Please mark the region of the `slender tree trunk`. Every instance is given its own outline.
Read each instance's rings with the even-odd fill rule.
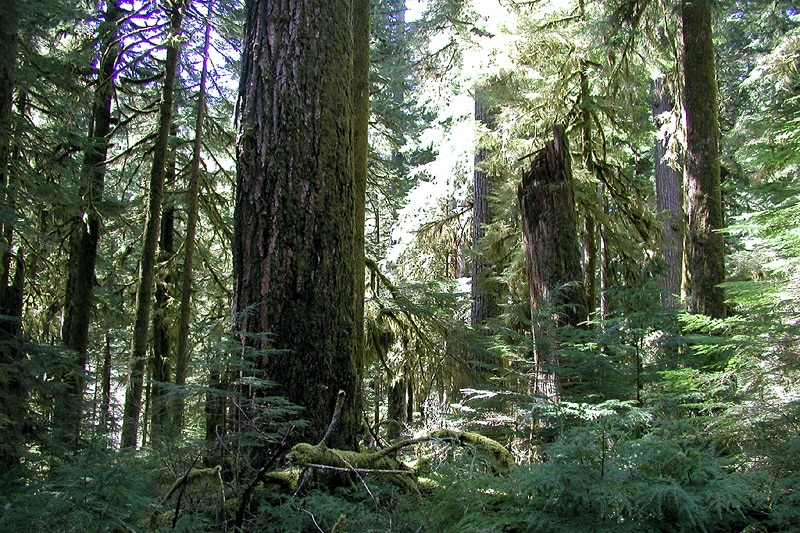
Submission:
[[[583,276],[584,298],[587,304],[587,313],[593,314],[595,309],[595,304],[597,291],[596,286],[598,246],[597,245],[597,223],[594,217],[587,212],[584,216],[584,221],[582,235],[583,247],[583,259],[582,263],[583,271]]]
[[[171,374],[172,342],[173,335],[170,318],[169,301],[173,292],[174,276],[170,270],[170,264],[175,253],[175,205],[173,200],[168,200],[164,206],[161,221],[157,269],[161,272],[156,282],[153,317],[153,341],[151,367],[152,384],[150,401],[151,409],[151,435],[162,438],[171,430],[168,415],[168,391]],[[167,182],[170,188],[174,188],[176,177],[176,159],[174,150],[170,150],[167,165]],[[173,124],[173,136],[177,132]]]
[[[22,457],[26,428],[26,387],[22,363],[25,356],[21,346],[22,293],[24,278],[24,267],[21,256],[17,255],[15,271],[12,277],[12,260],[13,218],[0,219],[0,365],[5,369],[0,374],[0,432],[3,436],[0,440],[0,472],[5,473],[18,465]],[[8,212],[13,212],[14,200],[10,185],[11,165],[13,147],[11,134],[14,130],[13,98],[15,87],[18,47],[18,26],[22,16],[21,3],[3,0],[0,4],[2,15],[0,19],[0,196],[0,200]]]
[[[202,155],[202,144],[206,107],[207,84],[211,26],[210,21],[206,23],[203,52],[203,60],[197,104],[191,173],[187,190],[187,215],[183,263],[181,274],[180,308],[177,331],[177,340],[175,374],[175,383],[178,387],[172,414],[174,427],[182,431],[185,406],[185,398],[183,388],[186,384],[190,359],[189,338],[192,307],[194,256],[196,246],[197,226],[199,218],[199,190]],[[209,18],[213,13],[214,4],[213,0],[208,3]]]
[[[106,165],[112,122],[111,113],[114,94],[114,75],[119,53],[118,37],[119,25],[122,14],[117,1],[106,2],[104,20],[100,28],[100,53],[97,83],[93,97],[88,147],[84,153],[83,166],[85,211],[81,216],[76,218],[76,224],[71,234],[62,337],[65,346],[76,353],[75,368],[67,371],[65,378],[66,390],[60,403],[56,404],[56,433],[63,441],[76,443],[80,437],[81,416],[83,405],[83,394],[85,386],[83,375],[86,369],[91,317],[94,306],[93,290],[95,283],[95,271],[101,223],[101,217],[98,211],[104,192]]]
[[[365,366],[365,340],[364,325],[366,278],[365,249],[366,197],[369,146],[368,135],[370,111],[369,90],[371,16],[371,0],[352,0],[353,54],[352,86],[353,114],[353,125],[354,199],[355,205],[354,222],[355,226],[354,255],[355,285],[355,330],[356,348],[354,368],[355,372],[355,393],[352,399],[358,412],[359,420],[363,404],[363,370]]]
[[[596,286],[595,281],[597,270],[597,224],[593,215],[587,212],[584,216],[584,222],[582,235],[583,243],[583,277],[584,297],[588,312],[593,312],[596,295]],[[589,174],[594,175],[596,170],[594,159],[592,120],[592,102],[588,76],[585,72],[586,66],[582,64],[582,70],[580,75],[582,156],[583,164]]]
[[[224,382],[224,368],[216,361],[212,361],[210,366],[208,382],[208,389],[205,396],[204,414],[205,418],[205,440],[208,451],[205,458],[206,464],[214,465],[219,464],[223,455],[221,444],[222,439],[228,432],[228,421],[226,415],[226,393],[228,389],[228,384]]]
[[[150,180],[150,191],[139,272],[136,302],[136,312],[132,345],[130,377],[126,392],[123,416],[121,446],[127,448],[136,448],[139,427],[150,318],[150,308],[153,298],[155,265],[168,151],[168,141],[171,128],[173,105],[173,96],[180,49],[177,39],[181,27],[184,5],[181,0],[170,6],[170,36],[166,58],[164,82],[159,112],[159,119]]]
[[[489,198],[492,192],[490,177],[481,166],[489,154],[489,149],[477,146],[474,158],[473,189],[472,239],[474,250],[472,262],[471,294],[472,298],[470,317],[470,323],[473,327],[484,325],[489,318],[497,315],[497,296],[490,286],[486,278],[490,272],[484,255],[480,250],[480,245],[485,235],[485,226],[491,222],[491,216],[489,206]],[[476,122],[490,129],[494,127],[492,114],[488,102],[488,89],[480,88],[475,91],[475,106],[474,115]]]
[[[240,85],[241,117],[234,227],[234,293],[232,305],[235,331],[272,334],[270,339],[242,336],[241,342],[262,350],[279,349],[285,352],[263,352],[256,364],[262,376],[280,383],[278,392],[305,409],[304,417],[311,423],[303,437],[317,443],[327,429],[340,389],[347,398],[330,445],[354,449],[361,421],[361,408],[357,405],[361,358],[359,352],[356,272],[363,273],[363,265],[356,266],[356,193],[353,138],[353,53],[352,0],[299,0],[290,4],[273,0],[250,0],[245,7],[245,38]]]
[[[601,225],[598,229],[599,253],[599,318],[601,323],[601,327],[605,332],[606,322],[609,311],[609,282],[610,268],[608,252],[608,242],[604,228]],[[604,184],[600,183],[597,190],[598,202],[603,212],[608,213],[607,201]]]
[[[100,421],[100,428],[103,434],[107,434],[111,431],[111,427],[113,422],[111,409],[112,391],[111,387],[112,369],[112,361],[111,340],[107,334],[105,337],[105,347],[103,353],[103,360],[101,368],[102,375],[101,396]]]
[[[534,393],[559,401],[558,371],[560,364],[557,353],[557,327],[568,325],[576,326],[585,321],[586,315],[572,182],[570,155],[563,127],[555,126],[553,139],[533,159],[530,170],[524,173],[518,193],[522,218],[523,239],[530,290],[533,326],[535,373]]]
[[[18,38],[18,27],[21,17],[21,8],[18,2],[3,0],[0,5],[3,9],[3,15],[0,19],[0,193],[2,202],[10,213],[14,200],[10,192],[9,176],[11,172],[12,133],[15,129],[14,122],[13,104],[19,43]],[[12,217],[0,219],[0,303],[6,300],[4,294],[11,284],[11,273],[13,225]]]
[[[491,216],[489,199],[493,189],[491,177],[482,166],[490,153],[490,149],[481,145],[482,140],[478,139],[475,146],[473,180],[473,203],[471,236],[472,240],[470,325],[477,331],[482,331],[488,320],[498,315],[498,285],[490,280],[493,270],[484,240],[487,225],[491,222]],[[500,366],[502,362],[481,342],[477,342],[472,350],[473,371],[471,376],[477,386],[483,386],[482,382],[487,376],[486,371]],[[494,115],[489,103],[491,88],[484,86],[475,88],[474,101],[474,114],[475,122],[489,130],[495,127]]]
[[[683,52],[684,84],[684,93],[687,129],[686,171],[689,199],[689,226],[690,270],[692,293],[690,311],[716,318],[724,318],[726,314],[723,288],[719,285],[725,281],[724,243],[721,231],[724,222],[721,196],[718,139],[719,133],[712,25],[712,0],[684,0],[682,11],[684,48]]]
[[[653,87],[653,119],[658,131],[654,146],[654,172],[657,210],[663,221],[661,255],[664,262],[664,270],[660,276],[660,301],[663,308],[676,307],[680,300],[683,263],[684,216],[683,207],[683,182],[681,174],[667,159],[669,134],[664,128],[665,118],[673,112],[674,100],[663,80],[658,80]]]

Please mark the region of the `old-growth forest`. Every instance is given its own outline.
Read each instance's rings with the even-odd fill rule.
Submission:
[[[800,6],[785,0],[0,0],[0,530],[16,532],[731,532],[794,532],[800,524]]]

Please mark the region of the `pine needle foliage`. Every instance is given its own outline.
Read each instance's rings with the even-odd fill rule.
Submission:
[[[138,531],[143,524],[142,517],[147,516],[153,501],[150,467],[146,463],[132,456],[118,454],[101,445],[88,447],[71,462],[56,468],[44,480],[33,480],[25,491],[2,494],[4,511],[0,517],[0,528],[10,531],[64,531],[85,532],[101,530],[110,531]]]

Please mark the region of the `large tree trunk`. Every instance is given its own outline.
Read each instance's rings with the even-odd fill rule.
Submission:
[[[682,12],[684,49],[683,54],[684,80],[684,93],[687,128],[686,172],[689,198],[689,236],[691,289],[692,293],[690,311],[716,318],[723,318],[726,314],[723,289],[719,285],[725,281],[724,247],[723,235],[719,232],[723,226],[723,215],[721,195],[718,144],[717,89],[715,77],[714,52],[712,37],[712,0],[684,0]]]
[[[160,226],[162,203],[168,153],[168,142],[172,120],[174,84],[177,72],[179,53],[179,42],[177,38],[181,28],[184,6],[183,2],[179,1],[170,6],[170,36],[167,50],[164,81],[160,105],[157,135],[153,152],[153,163],[150,176],[150,187],[148,203],[148,213],[144,232],[136,301],[136,310],[132,346],[130,376],[125,399],[121,440],[121,447],[136,448],[139,427],[150,321],[150,308],[153,298],[156,255]]]
[[[661,255],[664,262],[664,269],[660,276],[660,296],[661,306],[665,308],[676,307],[680,300],[683,265],[684,214],[683,205],[683,184],[681,174],[667,158],[668,151],[669,133],[665,127],[666,119],[673,111],[674,102],[668,86],[661,79],[653,84],[653,117],[657,132],[654,147],[654,170],[657,210],[663,221]]]
[[[10,1],[5,1],[0,4],[3,15],[0,19],[0,189],[1,199],[6,207],[10,206],[12,200],[8,191],[12,146],[12,133],[14,129],[13,98],[15,86],[17,63],[17,57],[19,46],[18,27],[21,17],[22,7],[18,2]],[[2,299],[2,291],[10,285],[11,259],[11,220],[4,217],[0,219],[0,299]]]
[[[4,473],[19,463],[23,453],[23,442],[28,431],[26,398],[27,392],[24,366],[25,352],[22,347],[22,327],[24,266],[22,256],[18,253],[15,257],[14,278],[0,291],[0,366],[4,369],[0,374],[0,427],[3,437],[0,441],[0,472]]]
[[[94,305],[93,293],[101,217],[98,211],[104,192],[106,165],[112,123],[111,112],[114,93],[114,74],[119,53],[118,28],[122,14],[117,1],[106,3],[104,21],[100,28],[100,57],[97,84],[94,92],[88,146],[84,154],[83,165],[84,189],[83,197],[85,205],[84,213],[79,217],[71,235],[65,296],[64,318],[62,337],[65,346],[76,353],[75,368],[65,375],[66,390],[61,401],[56,404],[56,436],[67,442],[76,442],[80,437],[84,387],[83,373],[86,369],[91,317]]]
[[[326,431],[339,390],[346,392],[346,402],[331,440],[336,447],[355,448],[360,424],[360,407],[357,403],[360,371],[356,277],[356,237],[356,185],[354,177],[353,118],[353,49],[352,0],[299,0],[290,4],[273,0],[249,0],[245,7],[245,38],[240,85],[240,120],[233,253],[233,301],[234,331],[253,334],[270,333],[270,337],[242,335],[242,343],[262,350],[282,350],[264,353],[254,362],[263,377],[279,383],[278,393],[305,408],[304,417],[311,423],[302,437],[317,442]]]
[[[547,143],[544,149],[537,153],[528,172],[524,173],[518,191],[522,220],[523,239],[530,290],[533,326],[535,374],[534,393],[546,396],[554,401],[559,399],[557,340],[557,328],[566,325],[577,326],[586,320],[586,314],[576,222],[570,156],[563,127],[555,126],[554,140]]]

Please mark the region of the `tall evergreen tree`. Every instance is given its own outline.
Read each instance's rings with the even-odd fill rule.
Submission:
[[[716,318],[724,318],[726,314],[723,288],[719,285],[725,281],[724,242],[720,231],[724,224],[720,181],[718,103],[713,40],[712,35],[712,0],[684,0],[682,8],[683,40],[684,103],[686,114],[687,142],[685,167],[689,198],[689,252],[691,284],[691,311]]]
[[[234,287],[232,313],[243,344],[277,350],[255,361],[261,376],[279,383],[281,393],[305,409],[304,417],[311,423],[305,437],[319,441],[328,425],[340,390],[347,396],[331,444],[354,448],[362,414],[357,402],[360,371],[356,277],[356,206],[353,158],[353,45],[352,0],[301,0],[290,6],[273,0],[249,0],[245,8],[245,42],[240,83],[240,138],[238,147],[236,205],[234,221]]]
[[[681,173],[669,156],[669,139],[671,134],[668,130],[669,118],[673,114],[674,101],[669,86],[661,79],[653,85],[653,116],[657,131],[653,152],[657,210],[662,221],[661,257],[665,264],[660,275],[661,301],[662,307],[677,307],[681,294],[683,274],[684,236],[685,230],[683,198],[683,181]]]
[[[16,275],[12,275],[13,201],[9,186],[11,170],[12,141],[14,128],[13,98],[15,87],[19,41],[18,29],[22,16],[22,7],[19,3],[3,1],[0,7],[4,13],[0,26],[0,195],[2,206],[0,213],[0,368],[0,429],[5,437],[0,445],[0,469],[7,471],[18,464],[22,455],[22,437],[25,414],[25,388],[21,365],[24,354],[20,348],[22,291],[23,274],[21,261],[17,262]]]
[[[175,373],[175,383],[179,388],[186,385],[190,357],[189,334],[193,300],[192,296],[194,283],[194,260],[196,248],[197,229],[199,218],[199,199],[204,130],[206,114],[209,58],[211,47],[211,18],[214,12],[214,1],[210,0],[207,5],[208,19],[205,23],[205,30],[202,51],[202,64],[196,106],[192,159],[189,171],[190,175],[186,195],[186,224],[183,248],[183,261],[180,276],[179,312],[177,330]],[[183,391],[178,391],[171,412],[173,426],[180,432],[183,425],[185,404]]]
[[[480,326],[497,313],[497,295],[492,292],[487,279],[490,272],[487,266],[487,258],[481,253],[480,248],[487,226],[491,221],[489,206],[492,189],[490,174],[482,167],[489,154],[489,148],[478,145],[474,157],[473,186],[472,237],[474,256],[472,260],[471,303],[470,322],[472,326]],[[494,125],[493,114],[489,100],[490,96],[490,89],[486,87],[480,87],[475,89],[474,102],[475,106],[474,117],[477,123],[490,130]]]
[[[180,33],[185,6],[182,0],[168,6],[169,18],[169,32],[162,90],[150,178],[148,205],[148,213],[142,243],[142,254],[140,262],[136,300],[136,313],[132,343],[129,381],[126,391],[121,440],[121,447],[134,448],[137,444],[142,404],[146,358],[149,338],[150,310],[153,299],[156,256],[161,219],[164,186],[167,169],[168,143],[172,122],[174,86],[177,74],[180,45]]]
[[[577,284],[582,278],[573,191],[571,158],[563,126],[554,126],[554,139],[535,155],[529,170],[524,173],[518,192],[521,213],[523,237],[533,319],[534,359],[534,392],[558,402],[560,396],[560,385],[558,380],[559,362],[557,340],[557,328],[561,326],[577,326],[586,319],[586,306],[582,284]]]
[[[165,184],[165,199],[162,212],[159,234],[152,319],[152,347],[149,367],[150,378],[148,403],[151,423],[151,435],[163,440],[171,429],[168,408],[168,393],[172,370],[173,331],[170,301],[173,297],[175,281],[175,273],[169,268],[174,259],[176,232],[176,206],[174,194],[169,194],[175,190],[177,177],[177,155],[174,146],[170,147],[166,163]],[[173,138],[177,132],[174,122],[171,127]]]
[[[354,214],[355,234],[354,250],[355,292],[356,357],[355,368],[357,373],[354,403],[358,406],[362,405],[361,384],[365,363],[364,327],[365,309],[365,237],[366,193],[368,176],[370,97],[370,60],[371,0],[353,0],[352,12],[353,40],[354,45],[353,54],[352,90],[353,108],[353,178],[355,186],[354,196],[355,206]]]
[[[77,439],[80,435],[80,425],[84,386],[83,374],[86,370],[91,318],[94,307],[93,296],[101,220],[100,205],[103,199],[108,152],[112,130],[112,107],[114,95],[114,78],[119,49],[119,25],[122,14],[118,1],[108,1],[106,5],[99,33],[97,78],[93,96],[87,147],[84,152],[83,165],[84,186],[83,197],[84,208],[81,216],[75,217],[75,224],[70,237],[70,258],[67,264],[68,268],[62,334],[63,344],[77,355],[74,368],[68,371],[66,379],[68,389],[63,396],[63,404],[56,414],[56,419],[62,431],[64,440]]]

